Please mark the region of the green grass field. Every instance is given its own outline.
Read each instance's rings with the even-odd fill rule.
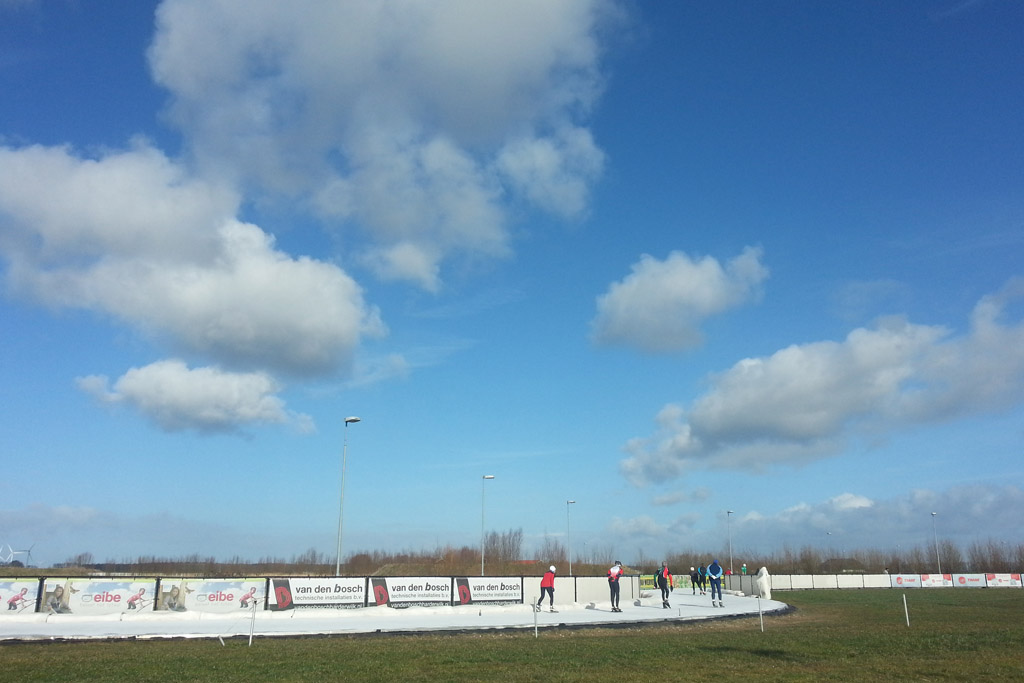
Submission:
[[[246,639],[215,640],[123,641],[5,644],[0,647],[0,681],[247,681],[620,681],[954,681],[1024,681],[1024,589],[919,589],[906,592],[912,624],[906,627],[901,590],[798,591],[777,593],[772,596],[798,608],[791,614],[765,618],[765,632],[756,617],[680,625],[542,631],[536,640],[532,631],[416,636],[357,636],[257,639],[250,649]]]

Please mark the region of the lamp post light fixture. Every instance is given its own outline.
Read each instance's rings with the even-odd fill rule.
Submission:
[[[729,568],[730,576],[733,572],[733,557],[731,535],[731,516],[735,512],[731,510],[727,510],[727,523],[728,535],[729,557]]]
[[[941,562],[939,552],[939,548],[937,540],[937,536],[936,525],[935,519],[937,514],[936,512],[931,512],[933,527],[933,537],[934,541],[937,565],[940,578],[944,575],[942,573]]]
[[[342,466],[341,477],[339,507],[339,514],[337,536],[336,559],[336,576],[340,576],[340,570],[342,547],[343,509],[347,460],[347,428],[349,424],[358,423],[362,419],[358,417],[351,416],[344,419],[344,430]]]
[[[484,516],[485,484],[487,480],[493,480],[495,475],[482,475],[481,511],[481,576],[485,576],[484,569],[485,547]]]
[[[577,502],[574,500],[566,500],[567,510],[567,555],[569,567],[569,576],[572,577],[571,539],[571,528],[569,510],[570,510],[569,506]]]

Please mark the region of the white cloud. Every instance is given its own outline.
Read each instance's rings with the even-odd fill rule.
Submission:
[[[651,437],[634,439],[625,446],[630,456],[620,464],[624,475],[636,484],[673,478],[695,468],[760,470],[779,463],[796,463],[836,453],[851,433],[894,430],[920,424],[1010,408],[1024,400],[1024,322],[1002,322],[1003,307],[1024,293],[1024,280],[1013,280],[999,293],[983,298],[973,310],[969,332],[956,338],[942,327],[918,325],[890,317],[872,328],[856,328],[841,342],[821,342],[791,346],[768,357],[741,360],[728,370],[711,378],[711,389],[687,409],[670,403],[657,415],[658,432]]]
[[[589,186],[600,172],[604,157],[580,123],[601,90],[596,31],[611,14],[612,0],[527,1],[511,3],[484,3],[467,0],[340,3],[330,0],[165,0],[157,11],[157,33],[148,54],[154,79],[172,93],[171,119],[183,130],[201,167],[286,196],[305,199],[327,218],[356,222],[376,243],[366,257],[382,277],[407,279],[429,290],[438,289],[440,262],[454,254],[505,255],[508,241],[504,203],[511,192],[539,207],[566,216],[582,212]]]
[[[180,360],[165,360],[143,367],[130,369],[109,388],[107,377],[90,376],[77,379],[79,387],[107,402],[129,404],[168,431],[191,429],[203,432],[233,431],[243,425],[292,422],[303,430],[310,424],[307,416],[291,415],[285,410],[284,403],[276,394],[281,388],[271,377],[263,373],[232,373],[209,367],[190,369]]]
[[[649,516],[645,515],[627,519],[615,517],[609,522],[607,530],[612,536],[628,539],[635,539],[639,537],[657,537],[664,533],[664,527]]]
[[[612,284],[607,292],[597,299],[597,315],[592,323],[592,337],[597,343],[626,345],[657,352],[680,351],[702,343],[700,325],[704,319],[758,298],[761,284],[768,276],[768,270],[761,264],[761,249],[748,247],[724,266],[715,259],[708,256],[698,260],[680,252],[673,252],[663,262],[645,254],[632,268],[632,273],[621,281]]]
[[[136,149],[85,160],[62,148],[0,149],[0,251],[9,263],[8,282],[14,289],[54,306],[87,309],[114,316],[175,348],[203,355],[230,368],[256,368],[298,375],[312,375],[348,370],[353,351],[363,336],[385,333],[377,311],[364,303],[360,287],[335,265],[307,258],[293,258],[275,249],[273,238],[258,227],[233,219],[238,197],[221,187],[197,180],[157,151],[141,143]]]

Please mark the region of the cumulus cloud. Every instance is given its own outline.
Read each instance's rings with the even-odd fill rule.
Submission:
[[[1010,301],[1024,296],[1024,280],[1012,280],[1002,291],[979,300],[972,314],[968,332],[956,337],[943,327],[919,325],[897,318],[883,319],[875,327],[854,329],[842,342],[818,342],[784,348],[768,357],[744,359],[728,370],[710,378],[711,389],[686,409],[676,403],[665,406],[656,417],[658,429],[653,436],[631,440],[625,447],[631,455],[620,464],[624,475],[636,485],[679,476],[692,469],[757,469],[825,457],[837,452],[851,433],[893,430],[985,412],[1006,410],[1024,400],[1024,322],[1003,322],[1003,311]]]
[[[440,264],[453,254],[501,256],[509,251],[505,201],[517,198],[565,217],[583,212],[589,188],[603,167],[603,157],[583,122],[602,87],[596,32],[613,13],[613,0],[527,1],[511,3],[485,3],[463,0],[424,3],[404,0],[370,3],[338,3],[331,0],[299,0],[286,4],[270,0],[165,0],[157,10],[156,34],[148,55],[153,77],[172,94],[170,118],[182,131],[202,168],[279,195],[304,200],[327,219],[357,224],[372,239],[364,258],[383,278],[408,280],[428,290],[438,289]]]
[[[766,511],[741,517],[733,522],[733,535],[743,545],[754,545],[758,538],[771,539],[776,546],[783,544],[821,546],[832,544],[834,550],[865,548],[886,549],[878,544],[878,529],[885,529],[889,546],[921,544],[928,546],[932,543],[931,511],[939,511],[939,537],[962,545],[977,541],[979,528],[996,537],[1015,536],[1017,531],[1013,520],[1024,514],[1024,492],[1017,486],[974,483],[957,486],[943,491],[917,490],[890,499],[870,499],[859,494],[847,493],[825,500],[806,502],[777,511]]]
[[[164,360],[143,367],[130,369],[110,387],[108,378],[94,375],[77,379],[79,387],[106,402],[129,404],[168,431],[191,429],[203,432],[232,432],[242,425],[291,422],[303,431],[311,424],[308,416],[288,414],[283,401],[275,395],[280,388],[274,379],[263,373],[232,373],[209,367],[191,369],[181,360]]]
[[[153,148],[141,144],[134,149],[93,159],[80,158],[65,148],[0,149],[0,251],[8,262],[7,283],[15,290],[55,307],[82,308],[109,315],[172,346],[213,360],[232,369],[261,369],[304,376],[349,369],[353,350],[363,336],[385,333],[377,311],[364,302],[360,286],[335,265],[307,258],[293,258],[275,249],[273,238],[258,227],[233,218],[239,198],[224,187],[197,180]]]
[[[592,339],[598,343],[630,346],[653,352],[679,351],[699,345],[703,339],[699,326],[704,319],[758,298],[761,284],[768,276],[768,271],[761,261],[762,252],[759,248],[748,247],[739,255],[724,265],[712,257],[695,259],[681,252],[672,252],[664,261],[645,255],[633,266],[631,274],[610,286],[608,291],[597,299],[597,315],[592,322]]]

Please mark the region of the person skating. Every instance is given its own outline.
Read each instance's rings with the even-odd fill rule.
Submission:
[[[620,588],[619,579],[622,572],[622,565],[620,561],[616,561],[614,565],[608,570],[608,579],[610,590],[610,595],[612,607],[611,612],[619,612],[623,611],[619,608]]]
[[[700,595],[706,595],[707,583],[707,568],[703,565],[698,566],[699,579]]]
[[[658,586],[661,590],[663,604],[663,608],[670,608],[669,595],[674,589],[673,577],[664,561],[656,576],[656,581]]]
[[[552,564],[547,572],[543,575],[540,586],[541,590],[540,598],[535,606],[535,611],[541,611],[542,603],[546,592],[549,597],[549,612],[556,612],[553,607],[554,589],[554,584],[556,571],[556,567]]]
[[[718,607],[724,607],[722,600],[722,590],[721,586],[722,582],[723,570],[716,558],[708,568],[707,572],[711,585],[712,607],[716,606],[716,592],[717,590]]]
[[[694,567],[690,567],[690,577],[691,583],[693,590],[693,595],[696,595],[699,586],[700,580],[700,574]]]

